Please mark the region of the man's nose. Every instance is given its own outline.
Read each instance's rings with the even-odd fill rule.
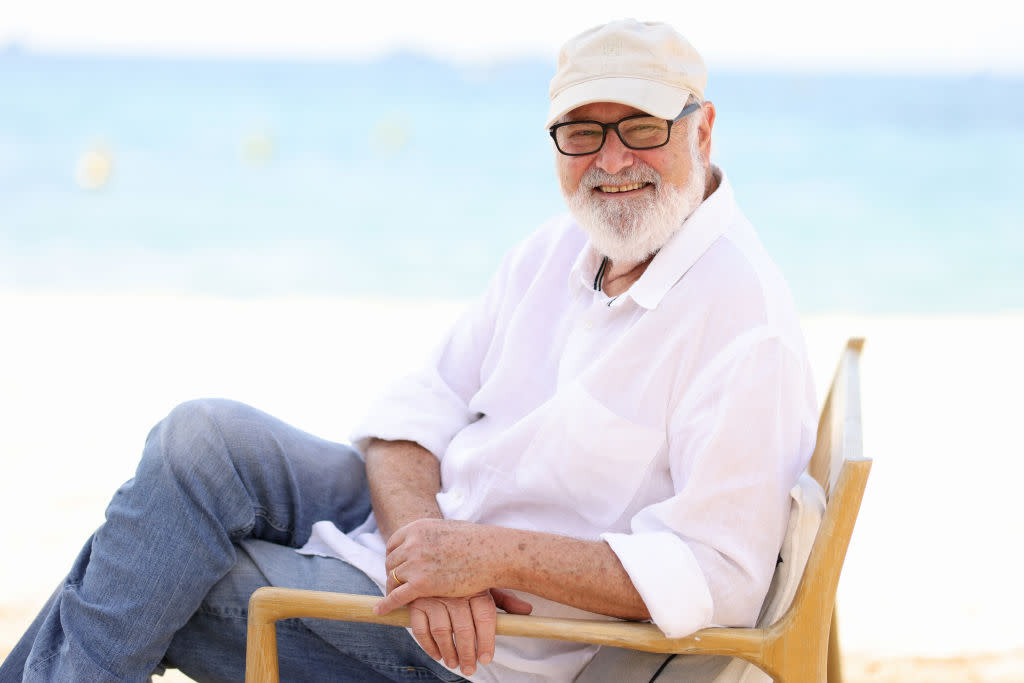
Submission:
[[[596,154],[597,158],[595,162],[598,167],[609,174],[614,174],[634,164],[634,156],[633,151],[624,145],[614,130],[608,130],[605,141],[602,147]]]

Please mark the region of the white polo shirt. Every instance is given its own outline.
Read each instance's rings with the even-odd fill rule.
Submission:
[[[816,435],[816,400],[798,319],[789,289],[736,204],[724,173],[718,189],[699,206],[628,291],[611,299],[596,286],[602,259],[569,216],[548,222],[507,255],[485,294],[462,316],[426,367],[385,392],[351,436],[360,451],[370,437],[418,442],[440,458],[442,489],[437,498],[444,517],[607,541],[624,566],[658,626],[671,638],[711,625],[753,626],[772,576],[787,522],[790,490],[808,463]],[[493,664],[479,667],[473,681],[572,680],[597,649],[584,644],[499,637]],[[318,522],[304,551],[344,558],[384,586],[384,544],[373,518],[347,537],[328,522]],[[524,593],[538,615],[602,618]]]

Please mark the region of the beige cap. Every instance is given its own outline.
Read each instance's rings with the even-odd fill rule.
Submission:
[[[672,119],[682,110],[690,93],[702,100],[708,74],[702,58],[691,44],[667,24],[646,22],[628,19],[613,22],[591,29],[569,40],[559,52],[558,70],[550,85],[550,104],[547,124],[548,128],[565,114],[579,106],[596,102],[615,102],[634,107],[661,118]]]

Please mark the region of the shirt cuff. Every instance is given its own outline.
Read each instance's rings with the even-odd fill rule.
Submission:
[[[350,440],[357,452],[365,459],[365,448],[371,438],[387,440],[406,440],[418,443],[440,459],[456,433],[472,421],[465,405],[439,380],[413,378],[396,386],[381,399],[375,402],[366,416],[358,423],[350,435]]]
[[[677,536],[669,532],[652,532],[635,534],[605,533],[600,536],[614,551],[650,612],[652,622],[671,638],[683,637],[710,625],[713,615],[713,602],[705,576],[690,548]]]

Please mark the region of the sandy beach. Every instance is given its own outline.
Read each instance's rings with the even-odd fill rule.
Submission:
[[[0,512],[8,522],[0,533],[0,657],[4,656],[65,572],[84,539],[101,522],[108,496],[131,475],[147,430],[178,402],[200,396],[225,396],[245,401],[324,437],[342,441],[367,400],[381,385],[417,364],[462,308],[459,302],[411,302],[332,299],[222,299],[165,295],[0,293],[0,461]],[[1024,592],[1020,588],[1024,511],[1018,498],[1024,450],[1016,433],[1024,383],[1024,312],[981,316],[899,317],[826,316],[805,318],[804,324],[819,391],[825,391],[846,336],[866,336],[863,379],[864,453],[876,459],[841,582],[839,601],[841,636],[850,681],[1024,681]]]

